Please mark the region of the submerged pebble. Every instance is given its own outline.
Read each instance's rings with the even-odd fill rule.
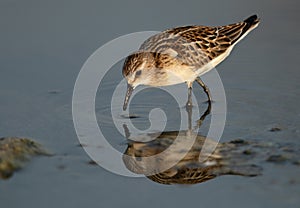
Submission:
[[[62,92],[59,90],[49,90],[48,93],[51,94],[58,94]]]
[[[246,150],[244,150],[243,153],[245,155],[250,155],[254,154],[252,150],[248,149]]]
[[[277,132],[283,130],[279,127],[274,127],[269,130],[271,132]]]
[[[242,139],[236,139],[232,140],[228,143],[237,144],[243,144],[241,145],[245,144],[248,144],[248,142]]]
[[[282,155],[272,155],[268,157],[266,161],[269,162],[278,163],[282,163],[286,161],[288,159]]]
[[[131,119],[140,118],[140,116],[135,114],[129,114],[125,115],[121,115],[121,117],[127,119]]]
[[[87,164],[92,165],[97,165],[97,163],[95,161],[91,160],[87,162],[89,163]]]

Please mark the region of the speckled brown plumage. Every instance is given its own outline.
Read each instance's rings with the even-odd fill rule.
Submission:
[[[253,16],[242,22],[237,23],[224,26],[211,27],[205,26],[185,26],[166,30],[159,34],[152,36],[141,45],[140,51],[147,51],[159,53],[164,53],[168,49],[172,49],[178,53],[177,59],[181,59],[185,63],[192,66],[200,67],[207,63],[211,60],[223,53],[231,46],[233,46],[240,37],[252,26],[258,23],[260,21],[254,16]]]
[[[189,100],[187,105],[192,105],[191,98],[191,90],[192,84],[196,79],[204,89],[208,96],[209,101],[211,101],[211,97],[208,89],[205,84],[201,81],[199,77],[212,69],[220,63],[229,55],[235,44],[239,41],[258,25],[259,21],[256,15],[254,15],[241,22],[224,26],[211,27],[205,26],[184,26],[166,30],[149,38],[142,44],[137,52],[128,56],[125,61],[123,67],[123,76],[127,79],[128,87],[123,107],[125,111],[133,89],[139,85],[156,86],[164,86],[173,85],[185,82],[188,86],[189,90]]]

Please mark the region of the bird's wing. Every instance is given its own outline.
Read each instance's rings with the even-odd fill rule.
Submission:
[[[153,36],[148,39],[141,45],[140,50],[159,53],[166,53],[180,60],[188,65],[198,67],[198,68],[206,64],[210,61],[223,53],[237,42],[242,35],[249,29],[249,23],[245,22],[241,22],[239,23],[218,27],[196,26],[187,26],[179,27],[167,30],[163,32]]]

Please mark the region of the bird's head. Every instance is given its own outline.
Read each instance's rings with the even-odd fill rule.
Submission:
[[[155,68],[155,54],[151,52],[137,52],[133,54],[132,54],[126,58],[126,59],[123,66],[123,76],[126,78],[127,82],[127,91],[123,107],[123,110],[126,110],[130,97],[134,89],[135,88],[139,85],[150,85],[153,81],[153,70],[150,70]]]

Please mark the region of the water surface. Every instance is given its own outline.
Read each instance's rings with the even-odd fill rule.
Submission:
[[[261,176],[251,177],[228,175],[190,186],[169,186],[153,182],[145,177],[139,178],[129,178],[115,175],[92,163],[82,148],[78,146],[78,141],[73,125],[71,111],[71,103],[73,87],[77,76],[85,60],[101,45],[121,35],[144,30],[163,30],[171,27],[188,24],[221,25],[239,21],[256,12],[261,18],[261,25],[238,45],[229,58],[217,68],[222,79],[226,92],[228,108],[226,126],[220,142],[228,142],[238,138],[251,142],[278,144],[274,152],[283,147],[292,147],[293,151],[299,150],[300,94],[299,74],[297,58],[300,43],[298,22],[299,16],[299,2],[295,0],[285,1],[242,1],[233,0],[221,2],[201,1],[136,1],[124,2],[110,1],[105,3],[90,1],[34,1],[1,0],[0,5],[1,44],[0,57],[0,97],[0,136],[20,136],[33,138],[56,155],[52,157],[44,157],[36,158],[25,168],[8,180],[0,181],[0,200],[2,205],[13,207],[25,206],[30,207],[70,207],[97,206],[124,207],[141,206],[145,207],[162,206],[182,207],[188,205],[193,206],[222,207],[299,207],[300,179],[299,165],[288,162],[267,162],[269,155],[254,163],[263,168]],[[153,107],[162,107],[170,118],[164,131],[177,131],[179,126],[176,112],[180,109],[163,91],[148,88],[132,99],[132,112],[140,116],[132,121],[141,129],[149,127],[148,114]],[[98,122],[114,147],[122,152],[126,151],[126,139],[111,124],[108,100],[115,86],[115,80],[120,80],[122,63],[118,63],[111,70],[103,89],[99,89],[96,104],[96,110]],[[201,89],[196,94],[199,101],[206,101]],[[202,126],[204,136],[209,123],[209,116]],[[186,90],[185,85],[178,85],[178,93]],[[269,131],[277,126],[281,131]]]

